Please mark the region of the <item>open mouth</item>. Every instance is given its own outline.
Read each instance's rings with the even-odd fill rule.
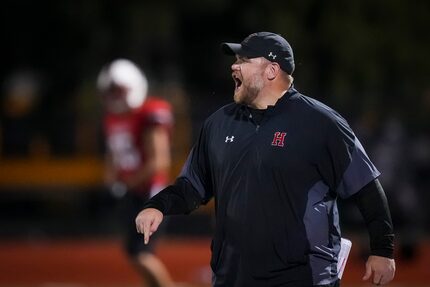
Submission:
[[[242,80],[237,77],[237,76],[233,74],[232,76],[235,83],[235,90],[237,90],[241,87],[242,83]]]

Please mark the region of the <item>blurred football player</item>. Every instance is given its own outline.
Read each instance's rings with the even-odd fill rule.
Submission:
[[[125,231],[125,248],[129,257],[142,275],[146,286],[172,286],[172,281],[168,272],[164,265],[154,254],[154,245],[144,245],[143,236],[136,232],[135,219],[146,200],[163,188],[168,182],[169,171],[171,162],[170,147],[170,133],[173,122],[173,117],[171,107],[165,100],[153,97],[147,97],[148,82],[142,70],[134,63],[126,59],[117,59],[103,67],[97,79],[97,87],[102,99],[104,107],[104,132],[107,152],[106,157],[106,180],[114,194],[121,199],[121,224]]]

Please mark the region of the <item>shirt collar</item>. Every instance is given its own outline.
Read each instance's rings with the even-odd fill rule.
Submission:
[[[290,98],[295,94],[299,92],[291,85],[289,89],[281,96],[275,104],[274,106],[268,106],[267,111],[265,115],[269,115],[268,116],[276,114],[282,112],[283,108],[287,103]]]
[[[293,83],[288,90],[281,96],[273,106],[268,106],[266,113],[265,111],[265,116],[268,116],[276,114],[282,112],[282,107],[284,107],[289,99],[294,95],[298,93],[298,91],[294,88]],[[245,117],[249,117],[250,113],[250,108],[245,105],[240,105],[240,109],[239,110]]]

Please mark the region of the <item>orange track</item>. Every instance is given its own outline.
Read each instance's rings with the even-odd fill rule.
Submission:
[[[139,278],[123,255],[119,241],[114,239],[82,239],[78,240],[10,241],[0,241],[0,286],[22,286],[27,285],[34,286],[42,284],[55,283],[106,286],[122,285],[135,286],[139,285]],[[209,250],[210,240],[206,238],[199,239],[191,238],[172,239],[161,240],[156,252],[168,267],[175,281],[199,284],[209,283],[211,274],[208,265],[210,255]],[[397,262],[397,270],[395,285],[413,286],[412,285],[430,286],[430,243],[419,245],[419,256],[412,262]],[[357,252],[352,252],[344,273],[343,286],[372,286],[368,284],[361,284],[361,278],[364,272],[364,263],[359,257]]]

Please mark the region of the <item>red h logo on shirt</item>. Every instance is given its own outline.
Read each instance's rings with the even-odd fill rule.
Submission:
[[[271,145],[273,146],[277,146],[282,147],[284,146],[284,142],[286,134],[286,132],[275,132],[274,135],[274,137]]]

